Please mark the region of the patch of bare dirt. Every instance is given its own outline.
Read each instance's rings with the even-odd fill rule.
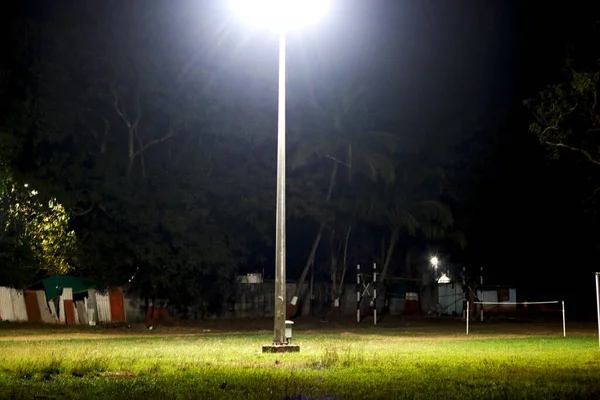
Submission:
[[[300,332],[303,334],[318,334],[321,333],[316,330],[312,329],[311,329],[310,330],[302,331]]]
[[[353,316],[348,317],[340,316],[323,323],[318,317],[303,317],[295,319],[294,329],[299,335],[330,334],[338,334],[342,336],[360,335],[373,340],[391,340],[395,341],[422,340],[493,338],[522,338],[536,336],[562,336],[562,327],[560,323],[515,323],[496,321],[470,323],[469,336],[465,332],[465,322],[458,318],[403,318],[388,315],[374,326],[371,320],[357,323]],[[174,321],[169,325],[156,325],[151,330],[144,324],[132,324],[128,326],[109,327],[103,326],[94,327],[16,323],[0,323],[0,341],[23,341],[83,339],[94,340],[134,337],[140,338],[163,337],[183,337],[208,335],[255,334],[269,334],[273,330],[273,318],[260,319],[238,319],[198,321]],[[567,323],[567,336],[592,335],[597,334],[597,325],[593,323],[574,323]]]
[[[199,334],[165,333],[157,333],[153,334],[143,334],[139,333],[123,334],[102,334],[72,333],[60,334],[38,335],[16,336],[1,336],[0,341],[30,341],[53,340],[68,340],[85,339],[89,340],[100,339],[108,339],[132,337],[137,337],[141,338],[148,337],[156,337],[175,336],[179,337],[184,336],[196,336]]]
[[[112,379],[116,380],[121,379],[132,379],[138,377],[136,376],[138,375],[133,372],[129,371],[119,371],[115,372],[109,372],[104,375],[106,379]]]

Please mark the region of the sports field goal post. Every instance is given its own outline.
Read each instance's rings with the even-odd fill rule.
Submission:
[[[466,308],[466,334],[469,335],[470,311],[470,304],[482,305],[500,305],[498,306],[507,305],[521,305],[526,306],[533,305],[556,304],[562,305],[560,311],[562,315],[562,324],[563,336],[566,337],[566,329],[565,310],[564,301],[552,301],[530,302],[484,302],[486,301],[478,302],[471,302],[467,301]],[[600,336],[600,299],[598,302],[599,334]],[[597,273],[596,277],[597,291],[598,293],[598,277],[600,273]]]
[[[361,301],[366,296],[371,299],[369,305],[372,309],[373,313],[373,322],[375,326],[377,323],[377,264],[373,262],[373,271],[372,282],[368,281],[366,276],[362,273],[360,264],[357,265],[357,270],[356,293],[357,291],[356,316],[357,322],[361,322]]]

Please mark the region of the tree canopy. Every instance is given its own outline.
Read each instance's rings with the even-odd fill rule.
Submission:
[[[78,255],[75,235],[69,225],[69,217],[62,205],[54,198],[44,200],[39,198],[39,193],[34,189],[29,188],[28,184],[20,185],[12,184],[9,189],[0,194],[0,220],[3,224],[0,231],[0,263],[5,266],[0,281],[19,287],[29,283],[41,272],[49,274],[65,274],[71,271],[77,260]]]
[[[598,185],[596,169],[600,168],[600,140],[598,136],[600,129],[600,112],[598,102],[598,98],[600,86],[600,66],[587,71],[580,71],[570,68],[569,78],[563,82],[549,85],[535,97],[526,101],[535,118],[529,129],[538,136],[541,143],[550,149],[552,156],[556,158],[567,153],[573,158],[589,165],[586,175],[590,181],[590,185]],[[600,190],[598,186],[588,195],[588,200],[592,200]]]

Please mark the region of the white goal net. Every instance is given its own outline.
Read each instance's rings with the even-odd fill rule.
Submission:
[[[536,324],[537,327],[546,326],[551,331],[556,328],[556,332],[562,332],[562,336],[566,336],[566,331],[565,310],[564,301],[511,302],[474,301],[472,302],[467,302],[466,323],[466,334],[473,333],[491,333],[495,330],[505,331],[509,323],[525,323]]]

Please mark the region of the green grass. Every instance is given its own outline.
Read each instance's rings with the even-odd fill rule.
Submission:
[[[581,335],[564,338],[559,336],[540,336],[520,338],[486,335],[471,336],[425,334],[417,328],[418,336],[411,336],[410,329],[356,329],[349,332],[347,328],[322,334],[295,332],[295,340],[301,347],[300,353],[262,354],[261,345],[270,343],[271,333],[201,334],[193,336],[170,336],[138,337],[125,333],[119,338],[68,339],[74,330],[65,331],[63,340],[55,340],[55,331],[45,340],[38,340],[39,332],[15,338],[4,336],[0,343],[0,398],[123,398],[280,399],[284,398],[371,399],[433,398],[438,399],[494,399],[515,398],[532,399],[577,398],[600,398],[600,353],[597,337]]]

